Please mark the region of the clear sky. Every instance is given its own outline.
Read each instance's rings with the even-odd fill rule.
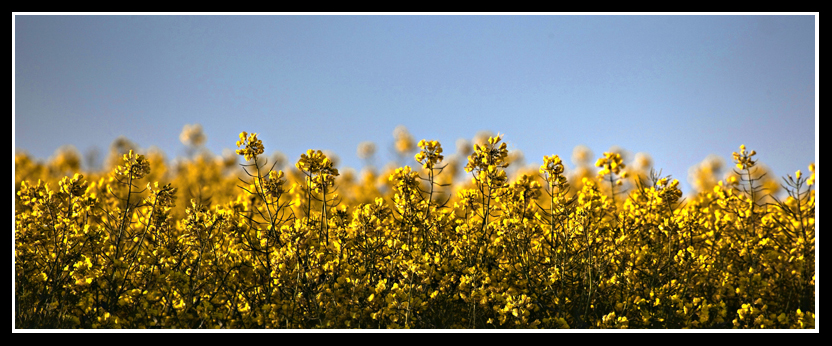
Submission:
[[[375,142],[377,166],[392,158],[393,129],[405,125],[416,140],[436,138],[450,155],[458,138],[470,139],[481,130],[504,134],[510,150],[521,149],[528,163],[541,163],[544,155],[559,154],[569,165],[574,146],[588,145],[596,159],[615,145],[633,153],[648,152],[657,168],[681,180],[683,191],[688,192],[687,171],[711,154],[718,154],[730,165],[731,153],[744,143],[780,178],[817,161],[817,15],[587,15],[398,15],[154,16],[18,15],[13,17],[13,148],[45,160],[61,145],[72,144],[82,153],[96,146],[104,154],[112,141],[122,134],[142,148],[157,146],[171,159],[186,154],[178,135],[186,124],[201,123],[207,138],[206,147],[215,154],[234,147],[240,131],[259,132],[268,153],[281,150],[293,164],[306,149],[333,150],[341,159],[340,167],[363,167],[355,149],[361,141]]]

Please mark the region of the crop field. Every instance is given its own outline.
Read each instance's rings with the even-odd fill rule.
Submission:
[[[15,328],[188,328],[352,329],[405,328],[438,329],[625,328],[648,329],[815,328],[815,164],[782,178],[767,176],[756,159],[766,156],[740,144],[733,155],[732,174],[725,179],[704,175],[694,184],[699,192],[683,198],[678,180],[607,151],[567,174],[560,155],[545,156],[536,171],[511,167],[512,156],[500,134],[468,145],[462,161],[445,160],[442,143],[400,136],[394,146],[406,162],[398,167],[358,174],[338,170],[331,155],[311,149],[287,165],[277,166],[256,133],[240,133],[235,159],[196,155],[167,167],[161,153],[116,149],[102,172],[80,172],[79,158],[67,154],[42,164],[21,153],[15,156]]]

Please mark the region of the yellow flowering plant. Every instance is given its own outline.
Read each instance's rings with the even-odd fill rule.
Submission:
[[[104,171],[66,173],[72,162],[41,163],[22,154],[15,155],[15,324],[17,328],[306,328],[472,328],[476,329],[507,328],[816,328],[815,164],[782,179],[787,198],[774,197],[757,170],[763,167],[744,146],[735,156],[736,173],[721,181],[708,175],[695,195],[683,199],[678,180],[654,171],[633,174],[632,184],[616,185],[628,176],[620,154],[606,153],[597,163],[599,174],[587,171],[568,173],[559,155],[545,156],[537,171],[525,169],[506,174],[510,152],[500,136],[486,136],[467,153],[467,180],[453,181],[453,156],[444,157],[439,141],[422,140],[415,144],[403,128],[396,131],[400,154],[418,148],[413,158],[419,167],[390,166],[377,173],[370,170],[360,176],[337,169],[331,155],[309,149],[294,166],[277,168],[263,156],[264,148],[256,134],[241,133],[237,153],[247,161],[235,169],[234,160],[201,154],[167,167],[159,154],[142,155],[124,139],[117,140],[112,157],[120,159]],[[204,141],[204,135],[185,138],[193,145]]]

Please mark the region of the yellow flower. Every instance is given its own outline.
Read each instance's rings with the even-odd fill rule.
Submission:
[[[116,174],[130,177],[132,179],[140,179],[150,173],[150,165],[144,155],[135,155],[132,149],[127,154],[123,155],[124,164],[116,168]]]
[[[816,164],[812,163],[809,165],[809,169],[811,173],[809,178],[807,180],[807,185],[814,185],[815,179],[815,165]]]
[[[622,159],[619,153],[604,152],[604,157],[600,158],[596,161],[596,167],[600,167],[603,168],[599,171],[598,176],[603,176],[608,174],[613,173],[617,175],[620,174],[621,170],[627,166],[622,163]]]
[[[752,167],[757,163],[750,158],[755,155],[756,155],[756,151],[747,152],[745,145],[740,145],[740,153],[734,152],[732,154],[734,163],[738,169],[744,169]]]
[[[427,141],[423,139],[417,144],[421,149],[421,151],[415,155],[415,160],[421,164],[427,169],[432,169],[435,165],[443,160],[442,149],[441,145],[436,141]]]
[[[253,133],[250,135],[246,134],[248,133],[244,131],[239,134],[240,140],[236,142],[237,147],[242,147],[242,149],[236,150],[236,154],[244,156],[245,160],[249,161],[253,159],[264,152],[264,147],[261,141],[257,137],[257,133]]]

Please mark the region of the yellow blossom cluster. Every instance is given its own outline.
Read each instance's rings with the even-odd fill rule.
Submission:
[[[418,163],[422,164],[424,168],[429,169],[433,168],[438,163],[442,161],[444,157],[442,154],[442,148],[440,144],[436,140],[430,141],[422,140],[417,144],[421,150],[414,158]]]
[[[734,152],[732,154],[735,164],[738,169],[744,169],[752,167],[756,164],[756,161],[752,160],[752,157],[756,155],[756,151],[753,150],[749,152],[746,149],[745,145],[740,145],[740,153]]]
[[[246,161],[251,161],[254,157],[263,153],[264,151],[264,147],[261,141],[257,137],[257,133],[247,134],[245,131],[240,133],[239,137],[240,139],[236,142],[237,147],[242,147],[242,149],[235,150],[237,154],[244,156]]]

